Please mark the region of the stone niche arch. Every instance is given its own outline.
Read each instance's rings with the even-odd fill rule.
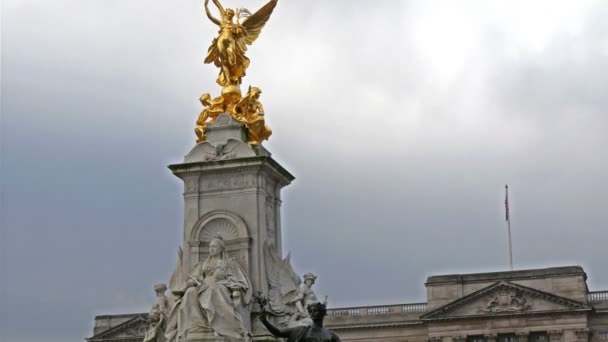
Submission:
[[[218,233],[223,237],[228,255],[236,260],[249,272],[249,253],[250,237],[247,226],[244,220],[234,213],[224,210],[215,210],[202,215],[194,226],[189,237],[188,243],[190,252],[191,267],[195,266],[207,258],[209,251],[208,246],[210,242]]]

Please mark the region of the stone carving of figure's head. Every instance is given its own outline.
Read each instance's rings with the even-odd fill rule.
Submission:
[[[157,296],[165,295],[164,294],[167,289],[167,286],[163,283],[159,284],[154,285],[154,290]]]
[[[307,307],[308,312],[310,316],[313,321],[323,320],[323,319],[327,314],[327,312],[326,305],[322,303],[318,302],[317,303],[309,304]]]
[[[219,234],[211,240],[209,246],[209,253],[211,257],[215,257],[219,256],[224,252],[225,248],[225,244],[223,239]]]
[[[305,283],[308,287],[312,287],[312,284],[313,286],[315,282],[317,277],[312,273],[306,273],[303,277],[304,281],[304,285]]]

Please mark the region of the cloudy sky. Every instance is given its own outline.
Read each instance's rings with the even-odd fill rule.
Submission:
[[[604,1],[360,1],[280,0],[272,18],[248,54],[253,62],[243,83],[261,86],[268,123],[275,133],[265,145],[297,179],[284,190],[283,220],[285,253],[291,250],[296,271],[318,273],[317,293],[336,307],[425,301],[425,277],[444,273],[506,270],[508,263],[503,200],[505,183],[510,184],[515,265],[517,269],[578,264],[586,268],[590,290],[608,290],[607,226],[608,120],[608,3]],[[203,15],[202,0],[3,0],[2,4],[1,77],[0,340],[17,342],[78,341],[91,335],[94,315],[147,311],[154,300],[151,285],[169,279],[182,231],[182,203],[180,183],[165,166],[179,161],[194,145],[193,124],[201,108],[197,100],[202,92],[218,93],[215,68],[202,62],[216,29]],[[224,0],[225,6],[259,8],[264,0]]]

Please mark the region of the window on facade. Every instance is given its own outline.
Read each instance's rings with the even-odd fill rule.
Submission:
[[[468,342],[486,342],[484,336],[468,336],[466,340]]]
[[[601,331],[596,333],[597,335],[598,340],[607,341],[608,341],[608,331]]]
[[[548,342],[549,340],[549,339],[548,335],[544,332],[536,332],[534,333],[530,333],[528,341],[531,342]]]
[[[497,342],[518,342],[515,334],[500,334],[502,335],[498,335]]]

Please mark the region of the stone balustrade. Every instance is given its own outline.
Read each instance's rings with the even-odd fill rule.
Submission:
[[[418,312],[422,313],[427,311],[428,309],[427,303],[410,303],[408,304],[387,305],[375,306],[352,307],[342,308],[328,309],[328,316],[333,317],[356,316],[385,315],[399,313],[413,313]],[[608,302],[608,291],[596,291],[588,293],[588,299],[589,303],[599,303]]]
[[[376,306],[353,307],[343,308],[328,309],[328,316],[334,317],[353,316],[359,316],[382,315],[404,313],[414,313],[418,312],[422,313],[427,311],[427,303],[411,303],[409,304],[386,305]]]
[[[597,291],[593,292],[589,292],[588,295],[588,302],[591,303],[597,303],[608,302],[608,291]]]

